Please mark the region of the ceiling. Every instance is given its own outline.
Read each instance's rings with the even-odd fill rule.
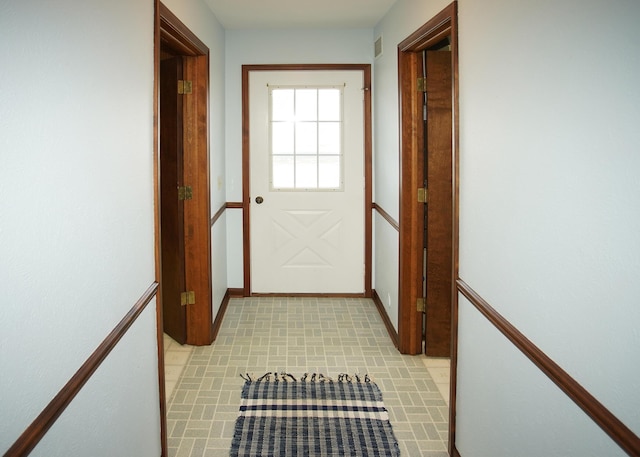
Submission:
[[[225,29],[326,28],[373,28],[397,0],[243,0],[204,0],[209,6]]]

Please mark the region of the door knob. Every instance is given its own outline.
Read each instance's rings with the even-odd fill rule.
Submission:
[[[263,202],[264,200],[262,196],[259,196],[255,198],[255,202],[258,204],[264,203]]]

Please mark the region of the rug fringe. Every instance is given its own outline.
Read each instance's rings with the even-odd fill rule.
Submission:
[[[358,374],[351,375],[346,373],[340,373],[336,379],[328,377],[321,373],[306,373],[300,378],[300,382],[314,383],[315,382],[330,382],[367,383],[372,382],[371,377],[367,374],[362,375]],[[255,382],[297,382],[296,377],[289,373],[283,372],[275,372],[268,372],[258,377],[249,373],[241,373],[240,377],[248,383]]]

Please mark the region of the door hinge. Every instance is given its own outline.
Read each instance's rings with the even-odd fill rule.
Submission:
[[[183,292],[180,294],[181,306],[191,305],[195,304],[195,292],[193,291],[186,291],[188,292]]]
[[[420,78],[417,78],[417,91],[422,92],[426,92],[426,78],[422,77],[418,77]]]
[[[425,299],[423,298],[418,298],[417,301],[417,312],[425,312]]]
[[[191,94],[192,92],[192,81],[184,80],[178,80],[178,94]]]
[[[428,192],[427,188],[420,188],[418,189],[417,198],[419,203],[428,203]]]
[[[190,186],[179,186],[178,189],[178,199],[181,200],[189,200],[193,198],[193,194],[192,187]]]

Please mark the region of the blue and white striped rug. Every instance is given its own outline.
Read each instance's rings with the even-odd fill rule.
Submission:
[[[235,457],[352,456],[367,457],[400,456],[399,448],[390,423],[380,390],[368,377],[341,375],[335,380],[319,375],[305,375],[299,380],[288,374],[268,373],[260,378],[244,375],[245,383],[242,391],[240,411],[236,422],[230,456]]]

